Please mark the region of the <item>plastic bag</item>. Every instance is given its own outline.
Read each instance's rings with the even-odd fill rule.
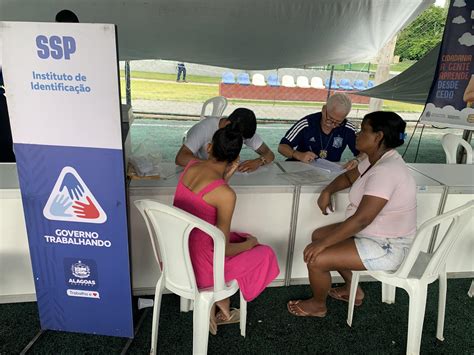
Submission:
[[[136,175],[143,177],[144,176],[159,176],[162,170],[160,165],[162,158],[158,146],[155,141],[150,139],[145,140],[136,145],[132,145],[132,151],[129,160],[135,171]]]

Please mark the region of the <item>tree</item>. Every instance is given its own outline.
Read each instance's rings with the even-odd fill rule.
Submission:
[[[432,5],[427,9],[416,19],[410,25],[400,32],[395,49],[395,55],[399,55],[401,60],[418,60],[421,58],[441,41],[444,29],[447,13],[447,9]]]

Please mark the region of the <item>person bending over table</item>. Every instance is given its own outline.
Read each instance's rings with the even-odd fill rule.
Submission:
[[[269,246],[259,244],[257,238],[246,233],[230,232],[232,217],[236,202],[236,194],[227,182],[239,165],[239,155],[242,145],[243,139],[235,123],[217,130],[214,134],[211,143],[207,145],[208,159],[204,161],[193,160],[188,163],[178,182],[174,199],[174,205],[198,217],[220,229],[226,237],[224,272],[226,282],[236,279],[245,301],[251,301],[261,293],[269,283],[275,279],[279,273],[279,269],[276,255]],[[190,233],[189,244],[189,250],[197,284],[199,288],[207,288],[213,286],[213,240],[205,232],[195,229]],[[229,298],[216,302],[211,311],[210,326],[210,333],[216,335],[218,324],[238,322],[241,315],[229,309],[230,302]],[[219,310],[216,314],[216,305]]]
[[[240,131],[244,139],[243,143],[260,155],[260,157],[255,159],[242,162],[238,167],[238,171],[243,172],[251,172],[256,170],[261,166],[265,165],[273,161],[275,157],[273,153],[256,132],[256,118],[254,112],[245,108],[236,108],[228,118],[207,117],[194,125],[188,132],[184,143],[178,152],[175,159],[175,164],[182,166],[186,166],[190,160],[206,160],[208,157],[207,146],[215,132],[231,123],[235,123],[236,126]]]
[[[358,150],[369,156],[359,164],[358,169],[352,169],[337,177],[322,191],[317,202],[324,215],[328,208],[332,208],[330,203],[332,194],[350,187],[349,196],[349,205],[346,211],[346,220],[317,229],[312,234],[312,241],[305,249],[303,255],[309,274],[309,280],[313,295],[310,299],[289,301],[287,307],[290,313],[297,316],[307,316],[324,317],[327,311],[326,304],[327,296],[347,302],[349,297],[352,274],[351,270],[396,270],[404,259],[416,233],[416,184],[406,164],[395,148],[402,145],[404,141],[406,124],[397,113],[380,111],[367,114],[362,121],[361,131],[357,134],[356,145]],[[332,288],[330,271],[337,270],[345,280],[345,285],[338,288]],[[356,295],[355,305],[361,305],[365,294],[359,286]]]
[[[353,124],[346,119],[351,109],[351,103],[350,99],[347,95],[340,93],[336,93],[328,98],[327,103],[322,107],[322,111],[308,115],[296,122],[287,132],[280,142],[278,150],[281,154],[290,160],[300,161],[306,163],[310,163],[316,159],[320,158],[335,162],[339,162],[347,145],[356,157],[344,165],[345,169],[349,170],[355,167],[364,156],[359,156],[359,152],[355,146],[355,128]]]

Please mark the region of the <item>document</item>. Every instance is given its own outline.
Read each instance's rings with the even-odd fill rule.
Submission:
[[[337,163],[324,159],[317,159],[310,163],[310,165],[316,168],[323,170],[328,173],[338,175],[344,172],[346,170],[338,163]]]

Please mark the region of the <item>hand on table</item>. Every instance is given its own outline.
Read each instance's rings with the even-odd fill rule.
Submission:
[[[262,164],[262,162],[260,158],[259,158],[252,160],[248,160],[244,161],[239,165],[238,170],[240,172],[252,172],[258,169]]]
[[[315,154],[316,153],[310,151],[302,152],[296,151],[293,156],[293,158],[305,163],[310,163],[319,157]]]

